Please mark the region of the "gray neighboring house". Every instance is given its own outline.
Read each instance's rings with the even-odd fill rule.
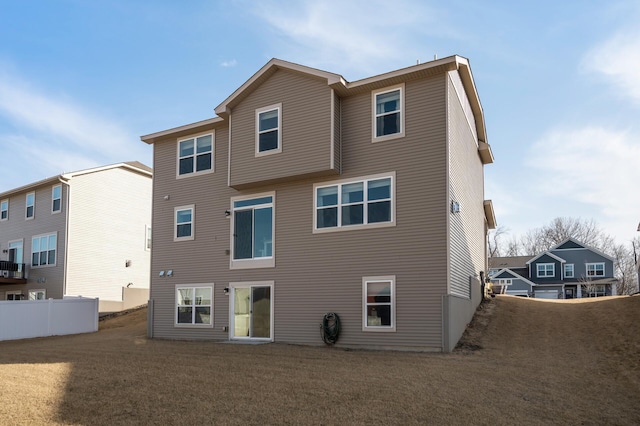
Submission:
[[[484,165],[494,161],[486,137],[484,117],[468,60],[457,55],[348,83],[341,75],[273,58],[215,109],[216,117],[140,137],[154,148],[153,238],[149,334],[156,338],[322,345],[320,325],[327,313],[336,313],[342,322],[337,346],[448,352],[454,348],[481,299],[481,280],[486,274],[486,235],[496,225],[491,201],[484,199]]]
[[[498,293],[549,299],[568,299],[616,295],[617,280],[614,276],[614,259],[607,255],[572,238],[569,238],[556,246],[534,257],[497,257],[489,260],[490,271],[489,276],[494,287],[494,292]]]
[[[149,284],[152,170],[140,162],[126,162],[63,174],[0,193],[0,300],[11,300],[61,298],[68,296],[96,297],[100,299],[100,312],[112,312],[143,304],[148,300]]]

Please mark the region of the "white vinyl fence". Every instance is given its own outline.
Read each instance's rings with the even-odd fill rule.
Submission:
[[[98,328],[98,311],[99,299],[74,297],[74,298],[38,300],[0,301],[0,341],[40,337],[96,332]]]

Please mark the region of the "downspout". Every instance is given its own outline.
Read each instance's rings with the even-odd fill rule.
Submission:
[[[58,177],[59,182],[67,186],[67,195],[65,201],[65,224],[64,247],[64,260],[63,275],[63,279],[62,296],[66,295],[67,283],[68,262],[69,232],[69,228],[70,218],[69,209],[71,192],[71,188],[70,184],[68,180],[64,181],[60,175]]]

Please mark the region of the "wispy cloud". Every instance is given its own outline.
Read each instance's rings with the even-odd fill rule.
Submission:
[[[221,62],[221,66],[226,68],[230,67],[234,67],[237,65],[237,61],[235,59],[231,59],[233,60],[225,61]]]
[[[544,136],[533,145],[529,156],[528,165],[538,170],[539,179],[532,194],[551,197],[548,204],[557,208],[558,204],[573,204],[595,209],[600,217],[607,221],[606,228],[617,235],[631,229],[639,219],[640,201],[636,195],[638,182],[640,182],[640,169],[637,161],[640,157],[640,146],[630,133],[622,130],[613,130],[595,126],[590,126],[579,129],[555,129]]]
[[[74,102],[64,95],[53,95],[37,89],[13,73],[0,69],[0,115],[11,125],[2,130],[3,147],[11,158],[24,164],[24,173],[19,176],[3,177],[1,191],[62,172],[129,160],[137,160],[149,163],[150,149],[142,144],[135,135],[131,134],[118,123],[99,115],[91,109]]]
[[[304,1],[288,7],[281,7],[279,2],[263,1],[253,9],[256,16],[266,21],[281,38],[281,45],[277,46],[281,53],[309,65],[362,73],[369,73],[384,63],[386,67],[409,66],[417,59],[425,60],[431,59],[436,51],[433,46],[425,46],[426,36],[445,37],[458,37],[441,11],[422,2],[399,0],[392,2],[377,0],[339,1]]]

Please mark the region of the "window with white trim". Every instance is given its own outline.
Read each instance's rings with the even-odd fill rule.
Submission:
[[[272,260],[274,256],[274,230],[275,226],[274,203],[275,193],[255,195],[250,198],[245,197],[232,199],[232,261]],[[262,266],[274,266],[270,263]]]
[[[31,192],[26,195],[26,203],[25,218],[27,219],[31,219],[34,217],[35,209],[35,192]]]
[[[564,267],[564,277],[567,278],[574,278],[574,264],[565,264]]]
[[[404,135],[404,84],[383,89],[372,92],[373,114],[373,142],[405,136]]]
[[[150,251],[151,249],[152,243],[152,239],[151,226],[149,225],[145,225],[145,251]]]
[[[363,331],[395,331],[396,327],[395,318],[395,276],[382,276],[380,277],[363,277]]]
[[[282,152],[282,136],[281,127],[282,119],[281,115],[282,103],[262,108],[256,110],[256,156]]]
[[[6,291],[5,296],[7,301],[14,301],[21,300],[23,299],[23,295],[21,290],[12,290],[10,291]]]
[[[213,284],[209,285],[177,285],[176,288],[175,304],[176,308],[175,315],[175,326],[213,326]]]
[[[378,224],[393,224],[394,218],[393,196],[394,192],[392,176],[385,176],[353,181],[347,181],[330,185],[322,184],[314,185],[315,211],[314,230],[322,230],[356,228]]]
[[[45,300],[46,298],[46,290],[42,289],[37,289],[39,290],[29,290],[29,293],[28,300]]]
[[[540,263],[538,264],[537,265],[537,277],[539,278],[550,277],[554,277],[555,275],[555,264],[553,263]]]
[[[600,262],[598,263],[588,263],[586,264],[587,276],[592,277],[604,277],[605,275],[605,264]]]
[[[5,221],[3,220],[8,220],[8,216],[9,200],[5,199],[0,201],[0,220]]]
[[[213,142],[214,138],[214,133],[207,134],[178,141],[178,176],[182,176],[194,174],[200,174],[214,171],[213,170],[214,146]]]
[[[57,242],[57,234],[55,233],[50,234],[35,236],[32,239],[32,267],[47,266],[53,266],[56,264]]]
[[[52,213],[59,213],[61,210],[62,186],[60,185],[56,185],[52,187]]]
[[[194,209],[195,209],[194,205],[176,207],[174,210],[174,241],[190,240],[194,240],[194,222],[195,218]]]
[[[499,284],[504,286],[508,286],[512,284],[512,280],[510,279],[499,279]]]

